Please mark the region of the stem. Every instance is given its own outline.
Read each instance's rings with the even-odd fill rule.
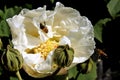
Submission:
[[[97,80],[102,80],[103,72],[103,61],[100,59],[98,59],[98,65],[97,63],[98,67],[97,71],[98,73],[97,72],[98,77]]]
[[[18,70],[16,73],[16,75],[18,78],[18,80],[22,80],[22,78]]]

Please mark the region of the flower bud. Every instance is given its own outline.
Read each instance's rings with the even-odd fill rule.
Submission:
[[[57,47],[54,52],[53,59],[56,64],[60,67],[65,67],[66,65],[66,67],[70,66],[73,60],[74,54],[74,50],[67,45],[61,45]]]
[[[17,71],[22,68],[23,61],[23,57],[22,56],[17,49],[12,48],[9,44],[7,47],[7,50],[4,50],[3,54],[1,58],[2,63],[6,70],[11,71]]]

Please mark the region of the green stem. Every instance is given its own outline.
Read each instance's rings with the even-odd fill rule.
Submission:
[[[22,78],[18,70],[16,73],[16,75],[18,78],[18,80],[22,80]]]

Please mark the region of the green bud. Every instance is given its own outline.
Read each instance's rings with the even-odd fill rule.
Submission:
[[[7,47],[7,50],[4,50],[3,54],[1,58],[2,63],[6,70],[11,71],[19,71],[20,68],[21,70],[23,62],[23,57],[22,56],[17,49],[12,48],[9,44]]]
[[[60,67],[65,67],[66,65],[66,67],[70,66],[73,60],[74,56],[74,52],[73,48],[72,48],[67,45],[61,45],[57,47],[54,52],[53,59],[56,64]]]

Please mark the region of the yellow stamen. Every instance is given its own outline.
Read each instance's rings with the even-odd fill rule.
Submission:
[[[51,39],[47,40],[47,41],[43,43],[38,46],[31,49],[27,48],[25,51],[25,52],[30,53],[36,54],[37,53],[41,53],[42,54],[42,58],[43,56],[45,60],[46,58],[50,51],[51,51],[56,48],[57,48],[58,44],[59,43],[54,40],[49,40]]]

